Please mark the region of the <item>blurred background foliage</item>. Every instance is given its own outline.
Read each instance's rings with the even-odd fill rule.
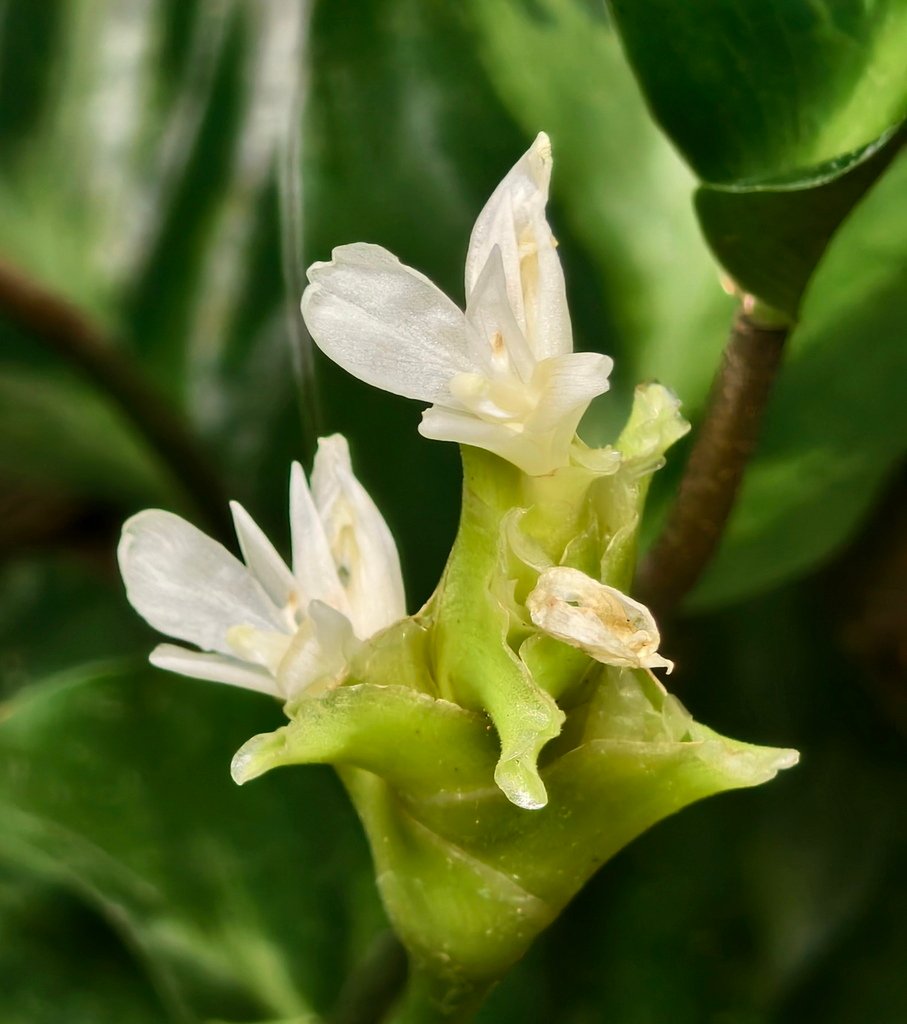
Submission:
[[[492,188],[540,128],[552,135],[555,157],[552,216],[566,270],[578,346],[615,356],[614,390],[589,411],[583,434],[594,443],[613,438],[637,380],[656,378],[676,390],[696,423],[734,310],[709,247],[744,285],[798,320],[754,460],[720,552],[663,644],[679,666],[671,684],[699,719],[729,735],[802,749],[803,765],[762,791],[730,794],[661,825],[608,865],[495,994],[480,1019],[495,1022],[777,1024],[907,1021],[904,734],[907,729],[907,525],[902,465],[907,435],[907,162],[897,125],[907,112],[907,13],[901,0],[714,0],[702,5],[582,0],[44,0],[1,0],[0,39],[0,278],[27,281],[70,303],[90,330],[89,354],[58,346],[0,298],[0,1019],[9,1024],[307,1021],[327,1012],[384,927],[364,842],[338,783],[327,769],[285,770],[238,791],[227,777],[230,754],[252,733],[278,724],[281,712],[257,696],[155,673],[142,665],[153,638],[125,603],[112,556],[120,521],[146,505],[168,507],[222,533],[225,496],[239,498],[273,536],[285,538],[287,463],[310,458],[316,435],[340,430],[350,436],[356,466],[399,538],[412,610],[432,591],[455,531],[459,485],[457,451],[417,436],[419,408],[353,381],[312,351],[296,309],[307,265],[346,241],[380,242],[462,300],[462,264],[471,223]],[[647,532],[654,535],[683,466],[683,445],[655,488]],[[164,416],[171,444],[156,443],[148,421]]]

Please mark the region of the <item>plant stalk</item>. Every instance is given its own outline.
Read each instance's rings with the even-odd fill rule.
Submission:
[[[675,499],[660,536],[640,564],[634,592],[662,618],[671,615],[693,587],[713,557],[729,518],[747,465],[756,446],[764,412],[782,357],[790,326],[757,321],[751,299],[737,312],[724,354]]]

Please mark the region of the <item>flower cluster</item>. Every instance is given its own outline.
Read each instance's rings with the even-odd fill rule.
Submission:
[[[117,554],[129,601],[147,622],[165,634],[195,644],[201,651],[161,643],[150,656],[157,667],[192,677],[223,682],[267,693],[286,701],[339,683],[356,645],[406,615],[403,585],[397,549],[386,523],[352,471],[346,439],[337,435],[320,440],[309,488],[300,464],[293,463],[290,480],[292,572],[245,509],[235,502],[230,505],[244,564],[184,519],[163,510],[145,510],[126,522]]]
[[[562,270],[545,212],[552,166],[550,140],[542,133],[490,196],[472,231],[466,261],[466,312],[462,312],[426,278],[377,245],[357,244],[335,248],[331,262],[312,265],[301,312],[317,344],[330,357],[363,380],[397,394],[434,402],[422,417],[421,433],[493,452],[529,476],[548,476],[569,465],[578,422],[593,398],[607,391],[612,362],[606,355],[574,352]],[[176,514],[148,509],[126,522],[118,554],[130,602],[151,625],[168,635],[197,645],[199,651],[162,643],[150,656],[155,666],[182,674],[242,686],[289,700],[341,683],[355,645],[406,616],[398,554],[385,521],[353,474],[346,441],[338,435],[320,441],[310,488],[298,463],[291,468],[292,572],[246,511],[235,501],[231,507],[244,564]],[[525,605],[536,628],[606,664],[650,668],[672,666],[656,653],[659,634],[649,611],[625,595],[575,569],[563,566],[543,573]]]
[[[118,554],[130,601],[152,626],[199,649],[163,644],[150,657],[160,668],[268,693],[284,701],[288,724],[250,739],[233,758],[232,775],[240,784],[283,764],[330,763],[337,767],[367,831],[384,904],[432,998],[449,1009],[466,1005],[512,965],[598,866],[656,821],[709,794],[761,783],[797,760],[795,752],[750,746],[718,735],[696,722],[652,674],[673,664],[659,653],[660,635],[650,611],[629,596],[647,487],[670,445],[689,429],[671,392],[655,383],[637,387],[630,418],[612,447],[592,450],[575,435],[589,402],[606,391],[612,360],[600,354],[574,353],[563,275],[545,212],[551,169],[550,142],[542,134],[491,195],[472,232],[467,259],[465,313],[421,274],[378,246],[359,244],[335,248],[331,261],[312,265],[301,309],[316,344],[340,365],[372,385],[429,403],[420,428],[424,436],[460,442],[465,480],[459,531],[437,590],[422,609],[407,617],[398,554],[386,523],[352,472],[347,444],[339,435],[321,440],[309,485],[297,464],[290,475],[291,569],[240,505],[232,507],[243,563],[175,514],[147,510],[127,522]]]

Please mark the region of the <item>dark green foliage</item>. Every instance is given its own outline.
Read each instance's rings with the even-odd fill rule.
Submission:
[[[708,0],[611,0],[610,15],[590,0],[410,0],[120,3],[7,0],[0,5],[0,255],[77,304],[187,424],[224,482],[285,550],[287,464],[310,458],[317,433],[346,432],[358,471],[399,538],[412,611],[435,585],[455,529],[459,482],[456,450],[418,437],[419,405],[369,389],[313,353],[296,312],[305,266],[346,241],[380,242],[462,302],[462,262],[472,222],[496,182],[541,128],[552,136],[555,164],[551,213],[565,263],[577,346],[616,356],[613,390],[594,406],[583,429],[590,442],[611,439],[638,380],[656,378],[677,391],[696,426],[733,309],[708,246],[740,285],[798,320],[758,448],[720,552],[662,649],[679,664],[671,683],[698,719],[734,736],[801,749],[803,764],[764,791],[734,794],[689,810],[638,840],[591,883],[494,995],[480,1017],[489,1024],[863,1024],[900,1024],[907,1016],[904,976],[904,801],[903,664],[881,640],[884,684],[867,667],[876,637],[844,649],[876,581],[854,588],[837,563],[901,468],[907,436],[907,166],[895,128],[907,110],[907,8],[901,0]],[[339,785],[326,768],[282,770],[239,791],[228,779],[229,757],[245,739],[281,720],[266,699],[156,673],[142,664],[155,639],[127,607],[111,558],[120,521],[149,504],[189,513],[170,470],[98,386],[0,311],[0,966],[0,1019],[6,1024],[242,1024],[326,1013],[383,923],[363,837]],[[654,535],[682,467],[682,449],[656,482],[647,534]],[[889,616],[904,597],[897,589],[882,602]]]

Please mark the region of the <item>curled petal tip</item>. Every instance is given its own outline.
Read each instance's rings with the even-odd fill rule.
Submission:
[[[552,160],[552,147],[550,138],[546,132],[540,131],[537,135],[532,145],[530,152],[537,155],[545,162]]]
[[[525,810],[538,810],[546,806],[548,802],[547,791],[534,765],[526,766],[519,757],[499,761],[494,774],[495,783],[511,803]]]
[[[233,781],[240,786],[264,774],[278,763],[275,759],[276,748],[283,746],[280,733],[259,734],[248,740],[236,753],[232,759],[230,771]]]
[[[248,781],[256,777],[259,773],[255,771],[252,765],[252,757],[247,748],[249,744],[245,744],[234,756],[231,762],[230,773],[233,780],[238,786],[242,786]]]

